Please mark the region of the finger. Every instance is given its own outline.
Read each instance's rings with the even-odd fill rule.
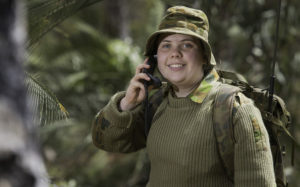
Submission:
[[[147,62],[149,59],[149,57],[148,57],[144,60],[143,64],[147,64]]]
[[[143,73],[138,73],[140,74],[135,75],[132,80],[133,81],[138,81],[143,80],[150,81],[151,80],[149,76],[147,74]]]
[[[142,103],[140,102],[144,101],[145,97],[146,97],[145,90],[146,89],[142,88],[139,93],[137,100],[137,103]]]
[[[127,94],[128,100],[131,102],[129,103],[133,103],[135,104],[140,102],[144,99],[145,93],[145,89],[143,84],[139,82],[134,82],[134,84],[133,82],[129,88],[128,88],[127,92],[126,96]]]
[[[144,87],[143,83],[142,83],[139,81],[134,81],[130,84],[132,85],[130,86],[132,90],[136,91],[135,92],[139,90],[140,89],[144,89]]]
[[[128,89],[132,90],[131,91],[135,92],[138,87],[143,86],[143,82],[141,81],[140,80],[142,76],[143,75],[138,74],[140,75],[137,75],[133,78],[130,80],[130,83]]]
[[[144,64],[140,64],[136,67],[136,71],[135,74],[137,74],[141,72],[143,68],[147,68],[146,69],[150,68],[150,65],[143,63]]]
[[[146,94],[145,92],[145,88],[144,85],[139,83],[137,86],[136,84],[137,88],[137,96],[136,100],[137,98],[137,103],[138,103],[142,102],[145,98]]]
[[[144,100],[145,96],[145,89],[143,85],[141,83],[137,82],[132,84],[131,85],[128,89],[127,88],[126,94],[124,98],[125,101],[123,101],[123,109],[126,108],[133,108],[133,106],[135,106],[139,104]],[[124,104],[125,103],[127,104]]]
[[[136,74],[137,74],[143,71],[141,70],[145,68],[147,69],[150,68],[150,65],[146,64],[139,64],[136,69]]]

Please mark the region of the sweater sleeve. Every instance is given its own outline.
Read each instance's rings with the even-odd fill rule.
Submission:
[[[259,110],[254,106],[253,101],[244,96],[243,94],[239,93],[236,101],[234,104],[234,116],[233,120],[234,128],[234,135],[236,143],[235,146],[234,162],[235,186],[252,187],[274,187],[276,186],[273,166],[272,155],[267,131],[265,127]]]
[[[118,106],[121,99],[125,96],[125,92],[119,92],[113,96],[109,102],[96,116],[92,126],[92,137],[94,145],[101,149],[111,152],[120,152],[122,153],[133,152],[145,147],[145,141],[143,115],[143,110],[142,105],[138,105],[137,107],[130,111],[120,111]]]

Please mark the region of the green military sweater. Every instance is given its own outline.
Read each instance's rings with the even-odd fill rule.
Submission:
[[[234,185],[227,177],[220,159],[218,152],[216,138],[213,131],[212,116],[213,104],[217,88],[217,84],[212,84],[212,89],[210,89],[201,102],[197,102],[189,97],[183,98],[178,98],[170,92],[159,107],[154,115],[151,128],[146,142],[144,131],[144,126],[142,105],[137,107],[131,111],[121,112],[118,107],[120,101],[124,96],[124,92],[118,93],[114,96],[106,107],[100,111],[96,118],[93,128],[93,141],[95,145],[104,150],[112,152],[133,152],[145,147],[149,155],[151,166],[150,178],[148,186],[153,187],[193,187],[197,186],[210,187],[227,186],[250,187],[271,187],[276,186],[273,168],[272,157],[267,132],[263,124],[259,110],[254,105],[252,101],[240,93],[236,99],[233,118],[235,146],[234,157]],[[254,131],[260,134],[259,138],[255,136]]]

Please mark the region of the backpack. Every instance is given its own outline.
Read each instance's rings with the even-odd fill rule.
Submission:
[[[235,95],[239,92],[243,93],[244,95],[253,100],[256,106],[260,111],[270,139],[270,143],[273,159],[275,176],[276,178],[276,183],[278,187],[287,187],[287,182],[284,174],[283,159],[283,155],[281,145],[278,136],[283,132],[285,133],[293,139],[287,128],[291,125],[291,118],[290,114],[287,110],[284,102],[279,96],[273,95],[272,112],[267,111],[269,99],[267,90],[260,89],[249,85],[241,75],[234,73],[222,71],[218,71],[221,78],[220,79],[221,84],[215,98],[213,117],[214,132],[215,134],[218,146],[218,150],[224,167],[228,177],[233,181],[234,171],[233,159],[234,151],[234,142],[232,134],[233,125],[232,124],[232,109]]]

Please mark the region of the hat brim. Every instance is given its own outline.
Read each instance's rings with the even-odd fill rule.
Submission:
[[[204,46],[204,52],[208,60],[209,64],[214,65],[216,65],[215,59],[212,52],[210,45],[205,38],[194,32],[188,29],[179,27],[174,27],[176,28],[172,28],[160,30],[153,33],[151,35],[148,39],[146,45],[145,56],[155,55],[157,52],[157,50],[159,35],[164,34],[181,34],[188,35],[192,36],[201,40]]]

